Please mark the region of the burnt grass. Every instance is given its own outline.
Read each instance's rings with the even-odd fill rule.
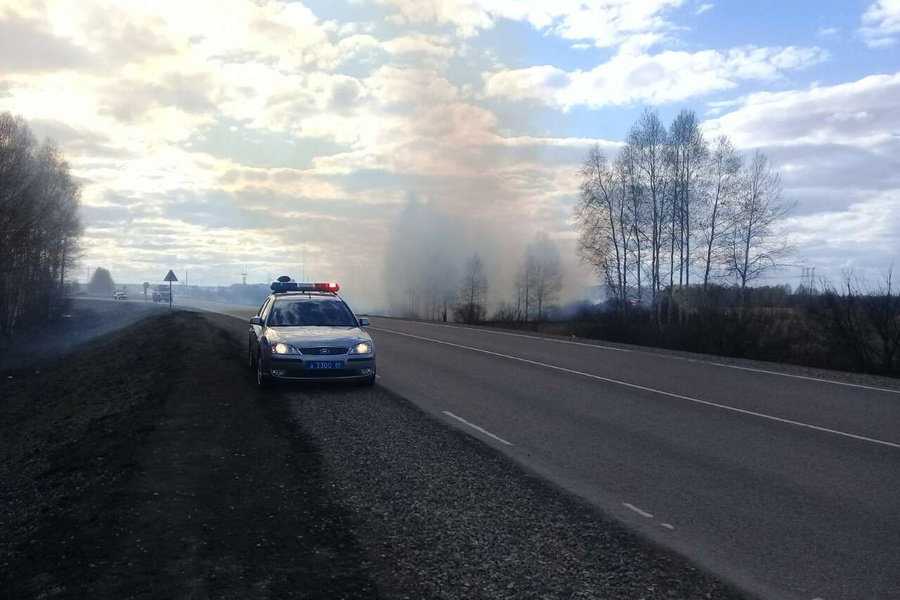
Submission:
[[[0,598],[376,598],[364,552],[357,546],[348,515],[329,498],[322,460],[275,403],[268,402],[254,390],[235,339],[194,312],[157,315],[99,339],[82,351],[2,376],[0,392]]]

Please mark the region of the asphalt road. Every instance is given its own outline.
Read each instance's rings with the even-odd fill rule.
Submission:
[[[900,599],[900,392],[727,366],[657,354],[475,329],[375,318],[371,329],[378,351],[379,384],[411,400],[431,414],[473,435],[548,479],[580,495],[651,539],[688,557],[702,567],[748,591],[765,598]],[[254,313],[254,309],[208,303],[201,308],[241,318]]]

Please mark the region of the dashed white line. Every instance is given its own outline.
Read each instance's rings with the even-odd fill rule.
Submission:
[[[383,377],[380,375],[376,374],[376,379],[380,379]]]
[[[515,445],[478,426],[448,411],[441,411],[446,415],[456,420],[503,444],[510,446]]]
[[[675,529],[674,526],[668,523],[661,523],[661,527],[662,526],[668,529],[673,530]]]
[[[625,507],[647,518],[653,518],[653,515],[629,503],[622,503]]]
[[[849,438],[894,448],[900,449],[900,444],[890,442],[782,418],[757,412],[690,397],[610,378],[574,370],[532,360],[464,345],[407,333],[373,327],[374,330],[422,340],[504,358],[606,382],[704,405],[761,418]]]
[[[618,348],[605,345],[571,341],[516,333],[496,331],[488,329],[414,321],[410,321],[417,324],[468,330],[493,334],[527,338],[558,343],[574,345],[619,352],[643,354],[665,359],[697,363],[725,368],[734,369],[792,378],[887,393],[900,394],[900,390],[891,389],[879,387],[787,373],[764,369],[727,364],[705,359],[677,356],[642,350]]]

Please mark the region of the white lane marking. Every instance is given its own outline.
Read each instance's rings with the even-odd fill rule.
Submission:
[[[509,446],[515,445],[478,426],[469,422],[462,418],[448,411],[441,411],[446,415],[461,422],[466,425],[480,432],[485,435],[502,443]]]
[[[704,364],[718,367],[742,370],[778,376],[798,379],[888,393],[900,394],[900,390],[865,385],[786,373],[763,369],[733,365],[702,359],[676,356],[642,350],[626,349],[602,345],[564,340],[478,328],[416,321],[406,321],[411,323],[468,330],[494,334],[529,338],[533,339],[620,352],[642,354],[670,360],[674,360]]]
[[[900,449],[900,444],[853,434],[778,417],[757,412],[707,401],[614,379],[578,371],[523,358],[421,336],[378,328],[370,328],[375,330],[432,342],[495,356],[564,372],[636,389],[722,409],[815,430],[858,440]]]
[[[673,525],[666,523],[661,523],[662,526],[668,529],[673,530],[675,529]]]
[[[380,375],[376,374],[376,379],[380,379],[383,377]]]
[[[733,369],[750,371],[805,380],[826,383],[851,387],[873,391],[900,394],[900,390],[895,390],[846,382],[835,381],[812,377],[778,372],[755,368],[712,362],[707,363],[709,364],[721,367]]]
[[[629,503],[621,503],[626,507],[635,512],[647,518],[653,518],[653,515]]]
[[[553,338],[541,337],[533,335],[521,334],[465,326],[449,325],[441,323],[433,323],[417,321],[408,321],[416,324],[443,327],[488,333],[498,335],[502,335],[540,340],[566,344],[596,348],[626,353],[639,352],[634,350],[580,342],[575,342],[567,340],[561,340]]]

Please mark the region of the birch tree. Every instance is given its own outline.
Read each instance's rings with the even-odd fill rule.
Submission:
[[[745,299],[747,286],[770,271],[784,266],[794,248],[786,238],[781,226],[793,206],[784,200],[780,176],[763,152],[757,151],[741,175],[741,186],[729,215],[729,232],[727,240],[726,268],[740,289],[742,306]]]

